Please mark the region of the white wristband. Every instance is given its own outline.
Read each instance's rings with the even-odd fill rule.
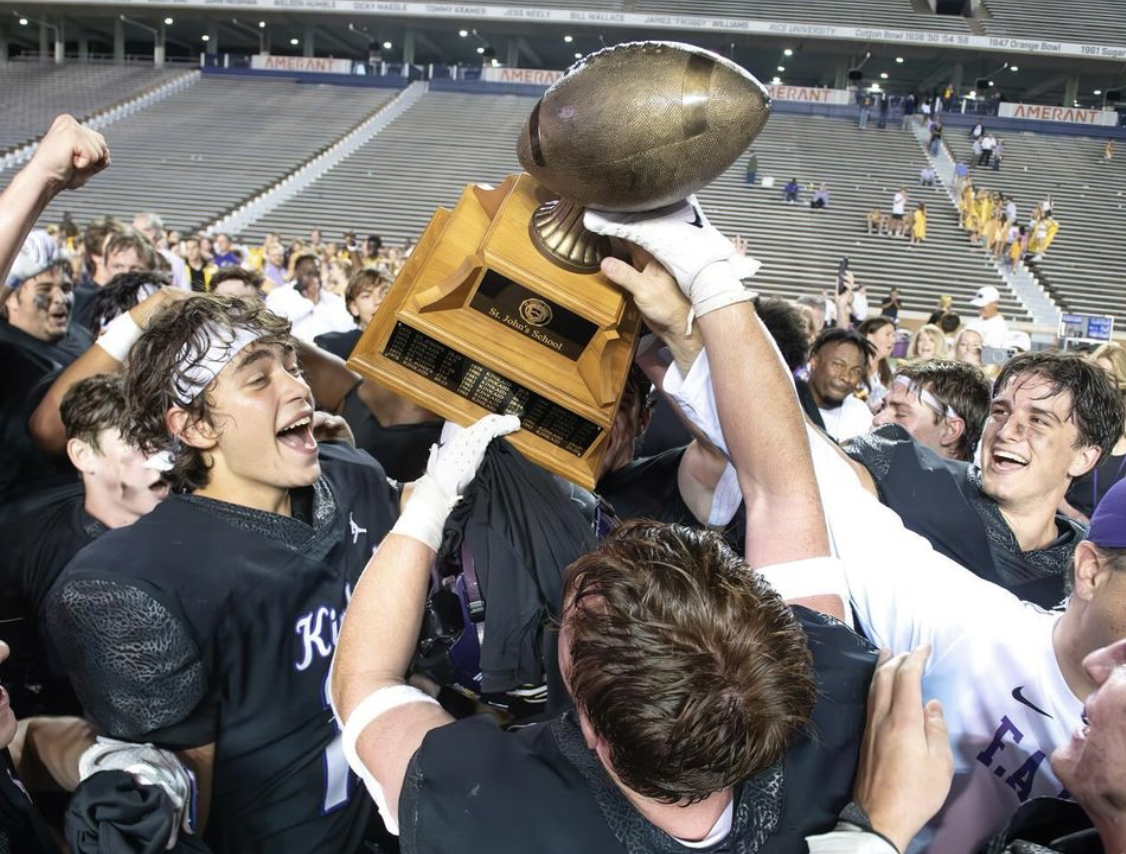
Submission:
[[[131,349],[143,333],[142,328],[134,321],[128,311],[117,317],[106,326],[95,343],[120,364],[126,362]]]
[[[817,596],[835,595],[840,598],[845,607],[846,618],[849,614],[850,593],[841,559],[836,557],[817,557],[757,568],[756,570],[778,593],[786,601]],[[845,621],[851,623],[851,618]]]
[[[689,287],[694,316],[698,317],[739,302],[753,301],[757,293],[743,286],[737,267],[729,260],[714,262],[701,270]]]
[[[433,698],[416,688],[405,684],[377,689],[360,703],[342,726],[342,745],[344,756],[350,768],[361,778],[372,797],[389,832],[397,836],[399,832],[397,815],[392,815],[381,785],[370,772],[357,753],[356,744],[363,731],[379,716],[398,707],[413,703],[427,703],[439,705]]]
[[[399,517],[391,529],[390,533],[406,536],[421,542],[437,553],[442,541],[444,525],[453,506],[458,499],[455,495],[452,500],[439,485],[433,476],[427,474],[413,483],[413,490]]]

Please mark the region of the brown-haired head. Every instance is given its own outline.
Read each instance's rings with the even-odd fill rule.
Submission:
[[[782,757],[794,737],[807,726],[815,698],[815,685],[806,637],[790,609],[770,587],[714,533],[640,520],[621,525],[593,552],[572,563],[565,583],[563,629],[564,676],[580,712],[607,749],[604,758],[624,785],[640,795],[667,803],[694,803],[765,770]]]
[[[1077,429],[1076,447],[1096,447],[1100,449],[1100,461],[1108,455],[1123,434],[1125,413],[1121,394],[1115,382],[1106,371],[1079,355],[1066,353],[1032,352],[1017,355],[1006,363],[994,385],[995,394],[999,394],[1011,383],[1022,383],[1033,377],[1040,377],[1048,383],[1050,396],[1068,393],[1071,397],[1070,419]]]
[[[352,302],[358,299],[364,293],[378,291],[389,286],[389,282],[383,274],[373,268],[362,268],[351,274],[344,294],[346,302]]]
[[[174,406],[188,412],[187,423],[202,422],[214,427],[212,403],[206,390],[189,401],[183,401],[181,389],[191,385],[190,370],[203,360],[209,349],[213,330],[244,330],[253,333],[261,344],[279,344],[285,347],[294,347],[289,322],[272,313],[260,302],[213,295],[200,295],[172,303],[149,322],[147,329],[132,349],[125,373],[125,398],[129,416],[126,438],[148,454],[173,450],[173,468],[166,476],[176,490],[194,490],[206,485],[209,479],[208,466],[201,451],[175,441],[168,427],[167,416]]]
[[[69,388],[60,404],[59,413],[67,438],[81,440],[96,450],[100,450],[98,436],[107,429],[116,429],[123,432],[127,421],[122,378],[120,374],[99,374],[84,379]]]

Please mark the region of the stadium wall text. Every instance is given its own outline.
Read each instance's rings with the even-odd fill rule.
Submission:
[[[612,27],[722,32],[799,37],[809,39],[855,41],[984,50],[1030,55],[1048,55],[1126,62],[1126,45],[1106,45],[1017,38],[1004,38],[971,34],[825,25],[681,15],[567,10],[536,7],[413,2],[395,2],[391,0],[87,0],[83,6],[252,10],[266,10],[428,18],[446,18],[464,21],[506,21],[517,20],[564,24],[587,24]],[[54,5],[58,0],[26,0],[25,5]]]
[[[1111,110],[1087,109],[1017,103],[1000,103],[998,115],[1001,117],[1040,121],[1046,121],[1116,127],[1118,123],[1118,114]]]
[[[292,71],[306,73],[351,74],[353,62],[347,59],[334,59],[311,57],[279,56],[268,55],[256,55],[251,58],[251,68],[257,70]]]

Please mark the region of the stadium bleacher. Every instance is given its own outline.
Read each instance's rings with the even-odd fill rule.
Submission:
[[[758,178],[775,177],[775,188],[745,186],[745,163],[739,163],[699,195],[710,217],[725,233],[745,236],[751,254],[764,263],[753,285],[762,292],[787,297],[833,289],[840,256],[848,256],[856,279],[867,285],[873,311],[891,287],[899,288],[905,310],[930,313],[942,293],[954,296],[954,309],[966,318],[977,314],[968,302],[981,285],[994,285],[1003,293],[1002,310],[1010,319],[1029,320],[1028,313],[1010,292],[983,251],[970,247],[958,228],[956,212],[944,190],[919,187],[919,175],[926,157],[912,134],[896,125],[880,131],[873,123],[862,132],[854,122],[842,119],[775,114],[753,146],[759,158]],[[893,194],[902,185],[910,195],[909,211],[922,201],[928,209],[928,237],[925,243],[909,247],[908,240],[865,234],[865,214],[875,207],[889,213]],[[811,185],[828,182],[832,201],[826,210],[810,210]],[[782,203],[782,185],[795,176],[804,187],[799,205]]]
[[[942,293],[954,294],[956,308],[967,317],[976,312],[968,305],[974,291],[985,283],[1007,289],[982,251],[971,248],[958,229],[956,213],[942,190],[915,190],[925,158],[913,135],[896,127],[860,131],[850,121],[776,114],[754,146],[760,158],[759,176],[775,176],[776,188],[746,187],[741,161],[700,195],[704,205],[721,230],[747,237],[751,253],[765,263],[754,285],[763,292],[790,296],[832,288],[841,253],[849,255],[856,277],[867,284],[874,307],[893,285],[902,291],[906,310],[929,311]],[[452,206],[467,182],[495,183],[519,168],[514,143],[533,102],[524,97],[431,92],[366,145],[295,198],[245,229],[242,237],[257,243],[269,232],[303,236],[315,224],[332,240],[347,230],[377,233],[393,243],[419,234],[437,206]],[[889,211],[892,195],[899,186],[908,187],[913,202],[924,201],[930,212],[930,237],[925,244],[909,248],[907,240],[865,234],[865,214],[875,206]],[[810,211],[808,189],[801,205],[787,206],[781,202],[781,185],[793,174],[804,184],[829,182],[832,198],[828,210]],[[1002,306],[1009,318],[1027,320],[1027,311],[1008,294]]]
[[[866,0],[862,3],[843,3],[838,0],[807,0],[801,3],[794,3],[789,0],[756,0],[750,3],[743,0],[692,0],[688,3],[677,0],[638,0],[630,9],[639,13],[653,13],[708,16],[833,24],[847,26],[883,27],[898,29],[933,30],[948,32],[969,32],[966,18],[915,12],[910,0]]]
[[[183,69],[154,69],[150,66],[133,66],[91,63],[69,64],[42,63],[37,61],[14,61],[0,65],[0,153],[22,146],[40,136],[59,113],[70,113],[81,120],[189,72]]]
[[[564,5],[578,9],[686,16],[709,16],[739,19],[786,21],[953,32],[969,32],[966,19],[956,16],[938,15],[916,11],[910,0],[867,0],[862,4],[843,3],[838,0],[808,0],[800,4],[785,0],[583,0],[562,4],[557,0],[532,0],[521,5],[558,8]],[[509,0],[484,0],[484,5],[513,5]]]
[[[1003,166],[999,171],[980,167],[970,171],[976,186],[1001,191],[1017,200],[1020,223],[1027,224],[1033,206],[1051,194],[1055,218],[1061,223],[1059,233],[1042,261],[1030,265],[1063,310],[1116,315],[1116,329],[1126,324],[1126,258],[1114,247],[1119,235],[1126,233],[1126,160],[1119,158],[1107,163],[1102,160],[1103,140],[1021,133],[1000,135],[1005,143]],[[972,161],[972,144],[965,131],[948,132],[944,140],[954,156],[966,162]]]
[[[419,235],[438,206],[453,206],[466,183],[498,183],[509,173],[521,170],[515,154],[515,140],[534,102],[528,97],[431,92],[364,146],[296,197],[244,230],[243,236],[256,242],[272,230],[288,235],[305,235],[314,224],[322,229],[328,239],[337,239],[345,229],[382,234],[385,241],[397,242]]]
[[[986,14],[980,18],[987,35],[1037,39],[1050,38],[1055,40],[1126,45],[1126,13],[1120,0],[1071,0],[1064,6],[1054,0],[982,0]]]
[[[107,214],[129,221],[140,210],[160,211],[168,227],[183,230],[202,227],[247,198],[256,194],[329,145],[387,102],[395,91],[375,88],[327,89],[320,85],[304,85],[288,79],[204,78],[199,83],[105,129],[114,156],[113,180],[95,181],[79,192],[62,196],[46,210],[44,221],[57,221],[69,210],[79,223]],[[326,90],[336,93],[330,100],[325,97]]]

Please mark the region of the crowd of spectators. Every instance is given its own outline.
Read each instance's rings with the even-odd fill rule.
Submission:
[[[958,207],[960,225],[968,235],[971,241],[1008,266],[1014,266],[1027,257],[1034,261],[1042,259],[1057,236],[1061,224],[1054,218],[1054,207],[1050,196],[1034,206],[1026,224],[1020,222],[1018,205],[1014,197],[982,188],[976,188],[972,180],[968,178],[960,183]]]
[[[619,402],[593,492],[550,475],[504,440],[529,414],[516,393],[472,425],[459,428],[346,366],[411,250],[348,234],[245,246],[230,235],[178,235],[147,211],[127,226],[110,220],[33,229],[54,196],[113,176],[106,140],[62,116],[0,198],[0,431],[0,542],[0,853],[150,851],[280,854],[384,852],[859,852],[863,854],[1124,851],[1126,831],[1126,353],[1111,343],[1084,355],[1038,349],[1002,316],[998,289],[981,287],[965,324],[945,296],[927,322],[911,332],[895,290],[874,311],[863,283],[842,265],[834,293],[791,301],[759,297],[747,285],[758,266],[688,199],[653,216],[586,211],[585,226],[627,248],[601,271],[631,296],[648,330]],[[965,217],[988,221],[1002,204],[976,196]]]

